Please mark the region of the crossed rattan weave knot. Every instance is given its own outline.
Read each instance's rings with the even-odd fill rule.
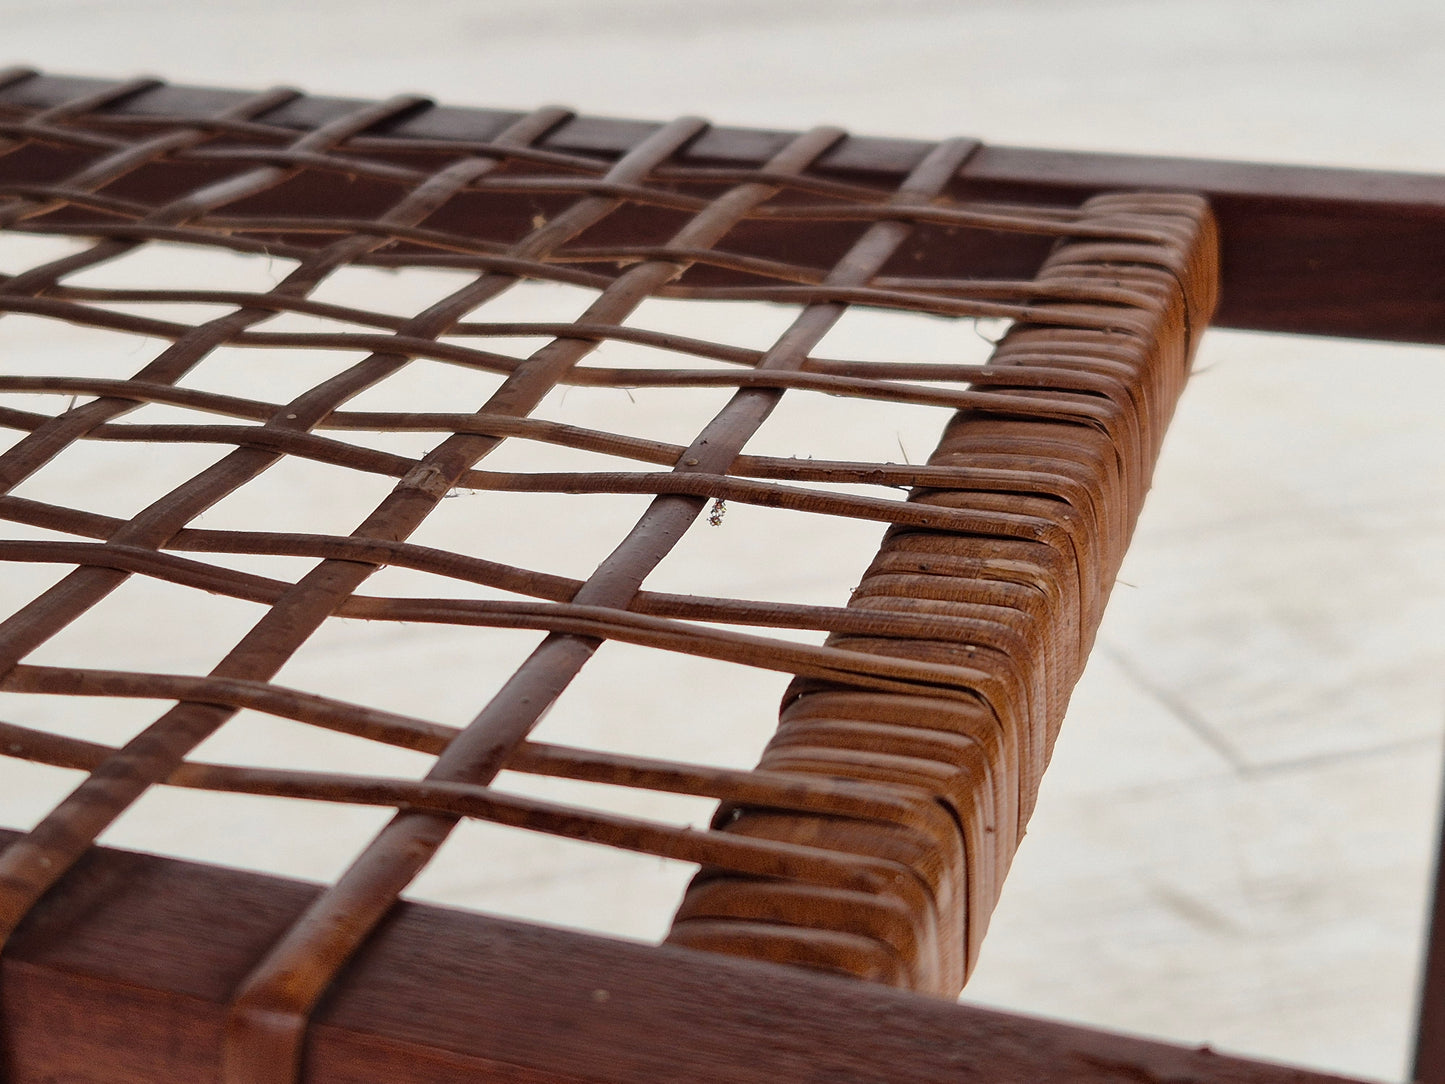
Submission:
[[[107,372],[0,375],[0,421],[18,437],[0,459],[0,517],[25,529],[0,545],[0,559],[68,570],[0,625],[0,690],[24,695],[154,699],[175,704],[120,748],[51,731],[26,720],[0,723],[0,751],[85,773],[76,790],[0,856],[0,927],[8,936],[116,817],[160,784],[395,808],[396,817],[239,986],[225,1045],[228,1081],[277,1081],[296,1071],[309,1010],[461,818],[478,818],[701,865],[667,938],[675,944],[817,967],[934,993],[956,994],[970,970],[1147,488],[1163,433],[1216,297],[1215,229],[1203,200],[1183,195],[1109,194],[1072,208],[999,205],[953,198],[949,186],[976,143],[938,144],[895,190],[829,174],[842,132],[823,128],[783,141],[762,169],[735,170],[689,156],[708,126],[690,117],[651,129],[617,160],[548,148],[565,110],[508,118],[488,139],[463,142],[387,135],[390,126],[428,106],[414,97],[360,107],[300,130],[280,118],[296,96],[286,90],[239,98],[204,116],[120,110],[156,84],[129,83],[45,108],[25,106],[26,72],[1,79],[0,220],[4,230],[77,240],[75,250],[0,279],[0,315],[81,324],[126,343]],[[751,772],[530,741],[541,715],[607,639],[791,674],[777,733]],[[545,631],[546,638],[464,728],[292,689],[271,679],[325,622],[358,618]],[[644,580],[692,523],[727,502],[874,521],[887,535],[845,607],[646,591]],[[207,674],[40,665],[26,658],[135,575],[260,604],[265,614]],[[645,514],[585,581],[487,558],[483,533],[474,553],[407,541],[455,490],[652,495]],[[925,404],[955,411],[927,465],[794,459],[747,454],[748,441],[789,391]],[[289,456],[395,480],[384,500],[360,523],[330,534],[208,529],[196,518]],[[190,760],[191,751],[244,708],[433,755],[424,779],[347,776],[320,768],[260,769]],[[45,497],[45,466],[86,440],[222,446],[226,454],[126,520]],[[851,306],[1013,323],[985,366],[829,359],[814,349]],[[734,390],[729,402],[686,445],[561,423],[537,409],[559,385]],[[272,290],[73,285],[77,274],[161,244],[289,260],[290,270]],[[502,769],[718,798],[714,827],[699,830],[526,798],[490,785]],[[789,328],[764,350],[649,328],[633,315],[651,298],[768,301],[797,307]],[[284,401],[260,385],[239,395],[193,380],[219,348],[359,350],[361,360]],[[1052,249],[1032,280],[910,277],[910,245],[1005,232],[1033,233]],[[312,296],[344,267],[440,268],[469,274],[455,291],[407,318]],[[443,413],[348,408],[347,403],[420,360],[495,374],[492,394]],[[591,291],[591,304],[569,323],[487,321],[486,305],[521,282],[561,283]],[[487,471],[492,452],[517,439],[628,459],[656,470]],[[494,598],[366,595],[361,586],[384,565],[507,593]],[[598,344],[629,343],[681,359],[665,369],[587,365]],[[286,555],[316,562],[294,582],[239,569],[205,555]],[[407,456],[349,435],[436,433],[426,454]],[[808,245],[815,223],[852,224],[848,247]],[[827,631],[822,647],[736,626]],[[521,357],[487,343],[520,333],[544,342]],[[290,313],[325,326],[272,332],[266,323]],[[124,419],[155,405],[189,412],[167,421]],[[131,353],[145,339],[163,343],[149,359]]]

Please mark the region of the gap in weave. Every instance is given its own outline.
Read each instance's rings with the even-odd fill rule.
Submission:
[[[163,340],[71,323],[58,319],[21,313],[6,313],[0,320],[0,356],[7,359],[4,371],[8,374],[35,376],[97,377],[108,379],[129,379],[167,345]],[[22,364],[12,359],[24,359]]]
[[[193,750],[187,759],[231,765],[400,778],[421,778],[435,761],[432,755],[245,708]],[[296,801],[277,798],[278,802]]]
[[[393,333],[392,328],[364,319],[349,319],[342,316],[322,315],[304,311],[274,310],[259,322],[251,326],[251,330],[273,333],[316,335],[331,334],[346,334],[387,335]],[[399,318],[382,310],[376,305],[361,305],[358,298],[354,296],[340,303],[352,309],[367,311],[358,315],[376,314],[392,321]],[[316,301],[315,291],[307,295],[307,301]]]
[[[407,266],[393,267],[371,267],[352,264],[333,269],[308,295],[312,300],[340,305],[408,319],[466,286],[477,279],[476,271]],[[285,326],[278,316],[276,325],[267,325],[268,330]],[[287,315],[286,320],[296,319],[295,315]]]
[[[196,244],[146,242],[120,255],[66,276],[63,283],[68,286],[122,289],[191,289],[202,283],[205,289],[264,293],[270,291],[297,266],[297,261],[280,255],[232,251],[218,244],[208,244],[198,232]]]
[[[754,301],[724,301],[677,299],[651,297],[643,301],[626,320],[628,326],[681,335],[737,347],[766,350],[774,344],[797,318],[802,308],[796,305]]]
[[[231,448],[220,444],[173,444],[160,451],[153,445],[130,441],[86,440],[71,444],[10,491],[13,495],[125,519],[131,518],[225,456]]]
[[[828,606],[843,606],[874,555],[887,527],[886,523],[732,502],[726,502],[721,521],[715,528],[705,519],[694,525],[645,582],[647,590]],[[752,631],[819,643],[824,633],[816,631],[784,632],[759,628]]]
[[[128,411],[110,424],[118,426],[150,425],[155,424],[197,426],[261,426],[261,422],[249,416],[212,412],[164,402],[144,402]]]
[[[160,699],[109,697],[76,697],[35,693],[0,692],[0,719],[22,726],[114,747],[124,746],[175,703]],[[17,761],[5,760],[6,771]]]
[[[535,596],[458,578],[449,575],[393,565],[387,565],[379,569],[368,578],[360,593],[371,596],[407,599],[444,599],[519,602],[541,601]]]
[[[98,837],[102,845],[165,855],[186,860],[315,881],[331,881],[338,877],[394,813],[389,809],[321,802],[286,800],[246,794],[224,794],[158,785],[149,789]]]
[[[561,494],[470,490],[460,489],[452,499],[443,499],[411,538],[414,543],[465,553],[504,563],[580,579],[586,579],[631,529],[652,499],[646,494]]]
[[[30,664],[196,675],[206,674],[263,613],[262,605],[140,575],[131,575],[111,592],[23,659]]]
[[[177,386],[280,404],[289,402],[368,357],[365,351],[288,348],[254,348],[222,346],[211,351],[176,382]]]
[[[0,232],[0,274],[16,274],[64,258],[91,247],[94,243],[91,239],[49,234],[29,234],[6,230]],[[20,223],[16,230],[23,230],[25,223]]]
[[[486,331],[484,325],[503,321],[492,321],[490,311],[484,308],[472,314],[475,319],[461,323],[457,334],[439,336],[438,341],[444,344],[501,355],[519,364],[556,339],[555,335],[538,332],[530,334],[494,334]],[[475,368],[456,361],[442,362],[461,369]],[[486,363],[478,361],[476,367],[477,371],[503,371],[486,368]],[[547,321],[528,321],[534,324]]]
[[[680,349],[675,350],[653,345],[616,340],[608,340],[600,343],[586,360],[585,367],[598,368],[647,369],[676,369],[710,371],[729,373],[747,372],[750,366],[699,356]]]
[[[655,943],[662,939],[696,865],[485,823],[466,821],[457,827],[431,862],[403,894],[405,898],[481,911],[538,925],[584,930],[616,937]]]
[[[504,770],[495,781],[496,789],[505,793],[647,820],[662,824],[707,828],[717,804],[716,800],[703,796],[656,791],[638,787],[550,777]]]
[[[78,302],[98,311],[134,316],[151,320],[160,320],[194,327],[210,321],[224,317],[237,310],[237,304],[224,302],[168,301],[125,301],[102,298]],[[185,287],[172,285],[171,289],[178,290]],[[163,343],[167,340],[155,339],[151,341]]]
[[[345,411],[422,412],[469,414],[480,410],[504,380],[504,375],[444,360],[415,358],[397,372],[360,393],[345,404]],[[328,435],[342,435],[351,440],[360,430],[348,430],[343,434],[334,430]],[[460,345],[476,346],[477,339]]]
[[[192,522],[192,526],[221,530],[249,530],[340,535],[350,534],[397,484],[394,478],[287,455],[212,505]]]
[[[190,551],[174,546],[165,546],[166,551],[182,558],[218,568],[238,571],[277,580],[287,584],[298,582],[320,562],[318,558],[277,554],[223,553]]]
[[[68,574],[73,566],[62,563],[37,563],[16,561],[0,564],[0,605],[7,616],[15,612],[51,588]],[[5,528],[7,538],[30,538],[35,537],[31,529],[18,530],[18,525],[6,522]],[[73,540],[67,536],[62,536],[68,541]]]
[[[318,434],[328,440],[343,445],[337,452],[347,452],[351,449],[372,450],[418,462],[418,464],[446,440],[449,434],[437,431],[390,431],[355,429],[331,429]],[[400,475],[385,475],[392,478]],[[471,411],[460,411],[465,414]]]
[[[635,459],[623,454],[614,454],[519,437],[510,437],[478,464],[478,468],[486,471],[572,472],[666,471],[672,464],[654,462],[649,459]]]
[[[605,751],[740,769],[751,768],[776,726],[778,705],[791,675],[684,653],[607,640],[554,704],[533,735],[538,740]]]
[[[421,622],[375,621],[335,617],[327,619],[283,666],[273,680],[277,684],[302,691],[456,727],[466,726],[545,636],[541,631]]]
[[[171,706],[167,701],[108,697],[86,697],[0,692],[0,720],[40,731],[68,736],[113,747],[122,746],[142,731]],[[85,778],[82,772],[7,757],[3,762],[4,787],[0,787],[0,826],[29,831]]]
[[[980,331],[974,318],[946,317],[923,313],[854,305],[849,307],[812,351],[813,357],[880,362],[894,362],[948,365],[984,365],[992,354],[993,345],[1007,328],[1008,322],[988,320],[987,338]]]
[[[524,280],[515,283],[497,296],[479,305],[463,318],[468,322],[505,323],[519,322],[570,323],[578,320],[599,295],[597,290],[565,283]]]
[[[564,385],[549,393],[531,416],[566,424],[630,435],[687,447],[736,393],[733,387],[627,387]]]
[[[932,454],[953,411],[951,407],[835,395],[807,390],[791,390],[750,440],[745,454],[800,460],[818,460],[919,466]],[[835,484],[841,491],[888,499],[901,499],[905,492],[894,486],[847,483],[789,483],[822,487]]]
[[[5,786],[0,789],[0,826],[16,831],[30,831],[86,777],[80,772],[7,757],[4,762]]]
[[[440,413],[468,416],[480,410],[504,381],[503,376],[444,361],[414,359],[397,372],[348,401],[342,409],[348,412]],[[394,430],[378,427],[373,429],[345,428],[328,428],[320,430],[322,436],[350,444],[420,459],[446,440],[449,433],[439,430]]]

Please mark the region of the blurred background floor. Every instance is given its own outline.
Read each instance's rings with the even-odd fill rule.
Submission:
[[[1205,340],[1138,532],[966,999],[1381,1079],[1404,1076],[1435,827],[1445,693],[1445,446],[1437,405],[1445,400],[1445,351],[1213,331]],[[99,77],[154,73],[175,82],[250,87],[286,82],[314,92],[373,98],[411,89],[451,104],[521,107],[556,101],[593,113],[654,118],[694,111],[721,123],[792,128],[835,122],[857,132],[935,138],[964,133],[997,143],[1445,172],[1445,9],[1434,0],[1227,2],[1052,0],[977,2],[586,0],[239,1],[225,5],[0,1],[7,61]],[[480,902],[569,922],[579,893],[626,916],[637,911],[638,869],[596,861],[581,879],[531,873],[524,855],[499,850],[493,863],[511,895]],[[668,680],[685,689],[694,678],[682,666]]]

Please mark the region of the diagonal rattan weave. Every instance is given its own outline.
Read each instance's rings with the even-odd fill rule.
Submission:
[[[0,856],[0,929],[7,934],[131,803],[158,784],[393,808],[396,816],[250,975],[236,997],[226,1044],[228,1080],[275,1081],[295,1073],[309,1009],[463,817],[699,864],[668,939],[681,945],[797,963],[951,996],[967,976],[1118,568],[1197,337],[1214,308],[1216,261],[1210,212],[1196,197],[1122,193],[1050,209],[956,201],[947,190],[975,143],[939,143],[895,190],[836,180],[818,166],[843,133],[826,127],[797,136],[759,170],[723,169],[687,156],[706,123],[689,117],[659,127],[617,160],[544,148],[567,112],[541,109],[481,143],[388,137],[388,126],[429,106],[418,98],[394,98],[301,132],[265,120],[296,95],[272,90],[212,115],[136,117],[107,110],[154,85],[139,81],[46,109],[0,109],[0,229],[75,241],[73,250],[0,279],[0,315],[83,325],[120,343],[101,370],[0,375],[0,422],[17,437],[0,459],[0,517],[18,528],[0,559],[62,567],[62,576],[0,623],[0,688],[8,693],[171,702],[122,748],[52,731],[33,721],[0,722],[4,753],[86,773],[73,792]],[[530,741],[534,726],[605,640],[792,674],[777,734],[751,772]],[[463,729],[273,684],[281,668],[324,623],[347,618],[541,631],[547,635]],[[695,522],[723,517],[727,502],[875,522],[885,540],[846,605],[826,606],[643,590],[647,577]],[[27,659],[133,577],[260,604],[264,613],[204,675],[43,665]],[[645,512],[584,580],[489,558],[494,523],[478,525],[475,548],[456,552],[406,541],[457,490],[650,496]],[[950,412],[942,443],[925,465],[748,455],[747,444],[788,392],[924,405]],[[289,457],[392,480],[388,493],[349,533],[298,533],[199,526],[205,512]],[[422,779],[210,764],[189,755],[244,708],[433,756]],[[179,446],[218,445],[224,453],[125,519],[45,497],[45,468],[81,442],[146,442],[159,462]],[[947,319],[1011,321],[987,364],[828,359],[817,347],[855,305]],[[537,409],[558,386],[731,390],[731,398],[684,444],[560,423]],[[700,830],[518,796],[491,786],[502,769],[720,799],[713,828]],[[1017,231],[1052,240],[1052,252],[1031,281],[911,277],[901,256],[914,233],[943,230],[971,237]],[[143,288],[73,284],[83,273],[146,251],[197,248],[283,261],[291,268],[271,290],[225,290],[183,280]],[[797,314],[771,345],[759,350],[648,327],[636,314],[650,299],[774,302]],[[208,390],[194,380],[220,351],[344,351],[360,357],[289,398]],[[354,267],[466,271],[464,284],[410,316],[316,298],[327,278]],[[490,395],[442,413],[348,408],[348,402],[421,361],[494,375]],[[488,305],[528,281],[588,290],[586,311],[564,322],[488,320]],[[637,470],[487,471],[486,457],[519,441],[632,460]],[[363,593],[368,577],[387,565],[493,593],[405,597]],[[256,554],[311,560],[295,581],[239,570],[232,559]],[[629,344],[666,367],[589,365],[601,344]],[[813,223],[855,224],[846,249],[809,243]],[[365,190],[370,216],[333,213],[329,192]],[[400,454],[369,437],[433,435],[423,454]],[[818,643],[747,628],[828,633]],[[267,330],[280,317],[307,317],[303,330]],[[495,344],[523,337],[543,344],[516,354]],[[125,419],[162,406],[171,421]],[[679,705],[679,725],[708,725]]]

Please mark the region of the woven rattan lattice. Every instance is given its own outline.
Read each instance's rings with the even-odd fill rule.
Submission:
[[[648,130],[621,156],[557,150],[546,142],[571,116],[555,109],[509,119],[487,138],[467,141],[393,134],[427,104],[411,97],[358,107],[301,129],[283,119],[298,97],[286,90],[231,100],[217,112],[123,111],[154,83],[115,85],[44,107],[0,103],[0,226],[44,254],[0,279],[0,314],[16,329],[65,324],[92,333],[74,366],[27,372],[12,350],[0,380],[0,420],[14,439],[0,461],[5,562],[50,570],[0,625],[4,754],[84,773],[74,789],[0,855],[0,929],[10,934],[118,816],[158,785],[392,808],[396,816],[259,961],[237,991],[225,1040],[227,1080],[276,1081],[295,1071],[310,1010],[463,817],[661,856],[700,866],[667,937],[674,944],[821,968],[926,992],[956,994],[968,973],[1116,573],[1196,339],[1214,309],[1216,259],[1211,214],[1197,196],[1113,193],[1070,206],[1024,206],[953,198],[950,185],[978,144],[942,142],[892,186],[838,178],[842,133],[826,127],[780,141],[760,169],[721,166],[696,150],[708,125],[690,117]],[[791,675],[777,731],[752,771],[530,740],[542,715],[606,641]],[[479,689],[464,727],[289,687],[280,672],[320,629],[357,621],[516,630],[534,645],[499,689]],[[826,605],[643,589],[683,535],[749,506],[874,525],[882,548]],[[197,669],[159,659],[145,670],[45,663],[47,646],[99,608],[121,606],[135,577],[249,604],[257,615],[227,649]],[[804,395],[929,408],[947,425],[926,465],[763,454],[748,445],[785,399]],[[214,763],[192,753],[246,710],[428,755],[421,778]],[[516,562],[505,523],[449,496],[467,493],[634,495],[644,511],[614,538],[577,496],[577,545],[605,554],[590,574],[574,577]],[[337,492],[383,493],[365,513],[328,531],[224,525],[228,499],[302,461],[326,468]],[[502,770],[717,799],[721,808],[708,830],[538,799],[491,785]],[[698,396],[701,423],[683,440],[562,422],[548,404],[567,387]],[[829,356],[825,336],[860,307],[949,323],[957,355],[906,361],[885,341],[865,360]],[[1029,279],[946,277],[914,270],[921,247],[1032,236],[1043,262]],[[761,347],[651,323],[662,301],[770,304],[789,317]],[[115,744],[44,722],[54,696],[138,701],[149,718]],[[432,271],[446,288],[412,312],[346,301],[338,284],[358,270]],[[131,449],[136,508],[76,487],[62,470],[83,449]],[[569,319],[518,319],[507,298],[544,283],[585,301]],[[227,287],[189,269],[197,253],[279,270],[274,286]],[[405,374],[449,388],[446,410],[367,406]],[[461,520],[454,547],[409,541],[440,508]],[[969,359],[979,319],[1009,327],[983,365]],[[416,589],[366,593],[381,568],[412,573]],[[145,649],[152,615],[133,608],[119,618]],[[707,711],[678,703],[676,727],[708,727]],[[763,545],[787,551],[786,528]]]

